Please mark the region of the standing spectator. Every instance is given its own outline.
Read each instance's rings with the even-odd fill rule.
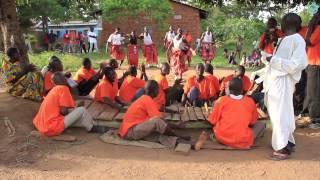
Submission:
[[[46,33],[43,38],[43,41],[45,49],[48,50],[48,46],[49,42],[48,38],[48,34]]]
[[[80,50],[81,55],[83,52],[86,53],[87,53],[85,42],[84,36],[82,32],[79,31],[78,34],[79,45],[80,47],[79,46]]]
[[[78,48],[77,47],[79,43],[78,42],[77,34],[76,30],[72,30],[71,32],[70,30],[70,45],[71,53],[77,53]]]
[[[64,35],[63,36],[63,52],[70,52],[70,36],[68,30],[66,30]]]
[[[55,48],[56,41],[57,37],[57,35],[53,33],[53,31],[52,29],[48,35],[48,44],[49,42],[48,47],[48,51],[53,51]]]
[[[95,48],[98,52],[97,41],[97,34],[94,32],[94,28],[92,27],[90,27],[90,31],[88,33],[89,47],[90,45],[88,52],[94,52]]]
[[[241,54],[242,50],[243,42],[241,37],[240,36],[237,40],[236,45],[236,50],[235,59],[238,54],[239,59],[241,59]]]

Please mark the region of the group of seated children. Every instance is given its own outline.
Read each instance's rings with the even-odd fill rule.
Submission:
[[[250,67],[258,67],[262,65],[261,60],[261,55],[259,49],[253,49],[251,55],[248,56],[246,52],[245,53],[244,51],[239,64],[243,66]],[[238,64],[236,60],[236,54],[234,51],[230,53],[229,53],[228,49],[224,49],[224,51],[223,53],[225,58],[227,59],[228,63],[229,64],[233,65],[237,65]]]
[[[247,56],[246,52],[244,52],[240,62],[240,65],[248,67],[258,67],[262,65],[261,59],[261,55],[259,50],[258,49],[254,49],[251,54],[250,56]]]
[[[218,141],[228,146],[236,148],[249,148],[253,143],[254,138],[258,136],[266,126],[260,123],[256,123],[258,117],[255,103],[252,99],[243,95],[249,90],[250,84],[250,79],[245,75],[245,70],[243,66],[239,66],[235,73],[227,77],[219,85],[219,80],[213,73],[213,68],[211,64],[198,64],[196,67],[196,74],[188,78],[182,88],[181,81],[176,80],[170,88],[167,77],[170,73],[170,67],[168,63],[161,64],[160,72],[155,78],[155,80],[148,80],[146,72],[142,65],[140,78],[137,77],[138,74],[137,67],[131,65],[120,79],[115,70],[118,66],[116,60],[110,60],[109,63],[104,63],[97,72],[92,69],[90,60],[85,58],[82,66],[72,79],[69,78],[62,72],[63,68],[61,61],[56,57],[52,57],[50,61],[44,76],[46,94],[40,107],[39,111],[35,117],[33,123],[40,133],[46,136],[55,136],[61,134],[67,127],[82,127],[91,132],[104,133],[106,129],[96,125],[88,111],[83,106],[84,102],[76,105],[73,99],[75,97],[72,92],[69,80],[75,81],[78,95],[83,96],[92,95],[95,101],[106,104],[116,109],[120,109],[125,105],[130,105],[123,118],[119,131],[120,137],[129,140],[138,140],[143,139],[158,142],[166,146],[173,148],[179,143],[190,144],[194,149],[198,150],[202,148],[207,138],[207,134],[202,132],[197,142],[192,142],[191,137],[178,135],[172,129],[173,125],[164,120],[161,112],[167,106],[177,101],[181,102],[186,105],[202,106],[206,103],[213,105],[213,111],[209,117],[209,121],[213,126],[213,131]]]

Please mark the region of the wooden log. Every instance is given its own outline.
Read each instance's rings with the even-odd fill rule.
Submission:
[[[100,114],[96,119],[106,121],[112,121],[114,118],[118,113],[118,111],[116,110],[112,111],[105,111]]]
[[[194,107],[194,110],[196,114],[198,120],[206,120],[205,116],[203,115],[202,110],[200,107]]]
[[[122,112],[119,113],[115,116],[113,120],[122,121],[123,119],[123,117],[125,113],[120,113]]]
[[[188,107],[188,112],[190,120],[190,121],[194,121],[198,120],[195,112],[193,108],[194,107]]]
[[[172,114],[172,119],[170,120],[175,121],[180,121],[180,114],[176,113]]]
[[[172,114],[170,113],[163,113],[163,116],[165,120],[171,120],[172,118]]]
[[[94,118],[92,119],[97,119],[97,118],[100,114],[106,110],[111,108],[112,107],[105,105],[107,104],[103,104],[98,102],[94,102],[89,106],[88,111],[91,115]]]

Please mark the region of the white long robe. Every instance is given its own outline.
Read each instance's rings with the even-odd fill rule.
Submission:
[[[287,36],[280,40],[280,45],[271,60],[266,73],[264,84],[265,98],[265,103],[268,109],[269,114],[273,129],[272,138],[272,146],[275,151],[282,150],[289,142],[295,143],[293,134],[295,129],[294,111],[293,102],[293,96],[295,85],[301,78],[301,71],[307,67],[306,45],[304,39],[298,34],[293,35]]]

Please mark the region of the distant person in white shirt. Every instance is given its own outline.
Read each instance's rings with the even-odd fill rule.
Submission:
[[[123,41],[125,38],[121,35],[120,30],[120,28],[116,28],[114,32],[114,33],[111,34],[108,39],[108,46],[111,46],[110,53],[110,54],[112,58],[117,60],[120,61],[120,66],[121,66],[123,62],[125,57],[125,52],[124,54],[123,48],[121,48],[122,43],[123,45]]]
[[[89,49],[88,52],[94,52],[95,50],[98,51],[97,40],[97,35],[94,31],[94,28],[92,27],[90,27],[90,31],[88,33]]]

